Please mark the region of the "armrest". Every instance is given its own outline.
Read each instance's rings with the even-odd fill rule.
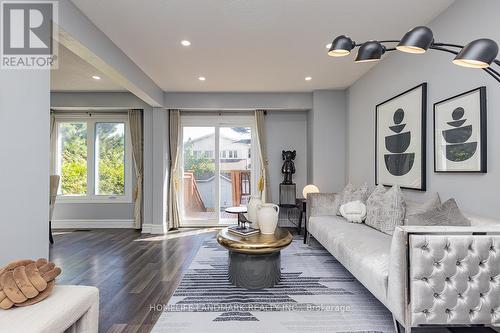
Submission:
[[[500,281],[500,228],[492,226],[486,227],[403,226],[395,228],[391,246],[387,302],[396,319],[407,327],[422,325],[460,325],[481,324],[490,325],[500,322],[500,289],[498,285]]]
[[[335,200],[337,193],[309,193],[307,197],[307,219],[314,216],[337,215],[338,206]]]

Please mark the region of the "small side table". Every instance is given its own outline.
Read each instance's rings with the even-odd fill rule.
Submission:
[[[250,223],[244,215],[246,212],[247,214],[247,207],[245,206],[236,206],[232,207],[227,207],[225,210],[225,212],[232,214],[237,214],[238,218],[238,226],[241,226],[242,223],[244,227],[245,225],[245,223]]]
[[[306,206],[307,200],[303,198],[297,198],[295,202],[295,204],[279,204],[279,206],[282,210],[279,212],[283,211],[286,215],[286,212],[291,209],[295,211],[298,210],[299,212],[299,216],[297,220],[297,224],[295,224],[292,220],[288,219],[291,223],[297,227],[297,231],[300,236],[302,229],[302,221],[303,217],[306,221],[307,218],[305,214],[306,212]]]

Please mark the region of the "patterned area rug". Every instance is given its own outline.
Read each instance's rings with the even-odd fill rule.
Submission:
[[[309,246],[302,244],[302,238],[297,237],[281,254],[282,272],[282,281],[273,288],[258,290],[248,290],[235,287],[228,282],[227,273],[228,252],[218,245],[215,239],[207,240],[199,251],[167,305],[157,305],[156,310],[164,311],[153,329],[152,333],[177,332],[274,332],[394,332],[391,313],[320,245],[315,242]]]

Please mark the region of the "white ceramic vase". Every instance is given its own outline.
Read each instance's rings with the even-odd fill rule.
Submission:
[[[252,222],[251,228],[252,227],[256,229],[259,229],[259,225],[258,218],[257,214],[259,205],[263,204],[262,203],[262,202],[259,195],[252,195],[249,202],[247,205],[247,216],[248,220]]]
[[[258,215],[259,226],[262,234],[274,234],[275,230],[277,226],[279,214],[279,206],[274,204],[260,204],[257,215]]]

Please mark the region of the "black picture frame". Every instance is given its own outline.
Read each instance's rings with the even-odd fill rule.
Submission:
[[[422,191],[426,191],[426,157],[427,153],[426,149],[427,133],[427,82],[424,82],[382,102],[376,105],[375,110],[375,185],[379,185],[379,176],[378,163],[379,159],[378,144],[379,109],[385,104],[401,97],[413,91],[414,90],[421,89],[421,97],[420,101],[421,105],[420,112],[420,143],[419,147],[420,151],[420,186],[412,187],[399,184],[397,182],[390,184],[383,183],[384,186],[398,185],[403,189]]]
[[[475,88],[459,94],[434,103],[433,108],[433,136],[434,158],[434,172],[439,174],[440,173],[466,174],[471,173],[487,173],[487,99],[486,86],[481,86],[476,88]],[[475,92],[479,91],[479,120],[480,126],[479,144],[480,158],[479,157],[480,167],[476,170],[438,170],[437,163],[437,155],[438,151],[436,148],[437,145],[436,140],[437,123],[436,116],[439,105],[455,100]]]

